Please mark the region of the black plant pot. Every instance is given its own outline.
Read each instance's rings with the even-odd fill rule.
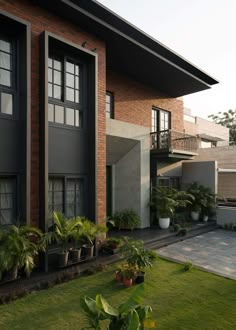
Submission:
[[[135,282],[136,284],[140,284],[144,282],[145,276],[145,272],[139,272],[137,275],[136,280],[135,278]]]
[[[59,267],[62,268],[66,266],[67,266],[68,262],[69,251],[65,251],[65,252],[58,253],[58,259]]]
[[[18,273],[18,267],[17,265],[13,267],[6,273],[5,277],[4,275],[4,280],[7,281],[12,281],[17,279]]]
[[[85,244],[84,246],[83,244],[83,247],[85,258],[92,258],[94,255],[94,245]]]
[[[73,249],[69,251],[69,256],[71,261],[74,262],[79,262],[81,255],[81,248],[77,249]]]

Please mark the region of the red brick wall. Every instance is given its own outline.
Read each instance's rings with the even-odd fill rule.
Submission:
[[[183,121],[183,102],[181,99],[166,97],[159,92],[151,88],[149,88],[123,75],[112,72],[107,72],[107,90],[114,93],[114,98],[115,102],[114,109],[114,113],[115,119],[149,127],[151,127],[151,114],[152,106],[155,106],[171,112],[171,128],[182,132],[184,128]]]
[[[99,190],[97,198],[98,212],[98,219],[104,218],[106,209],[106,188],[105,181],[106,175],[105,171],[106,160],[105,145],[106,141],[105,132],[105,54],[105,46],[104,42],[83,31],[78,27],[48,11],[43,9],[27,0],[0,0],[0,9],[4,10],[31,23],[32,48],[31,51],[32,60],[31,73],[32,82],[31,91],[31,132],[32,136],[31,143],[31,224],[38,225],[39,221],[39,131],[39,43],[39,37],[42,32],[46,30],[77,44],[80,45],[87,40],[87,48],[92,49],[97,48],[96,52],[98,55],[98,158],[97,177]]]

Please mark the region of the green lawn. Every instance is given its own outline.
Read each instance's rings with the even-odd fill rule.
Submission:
[[[153,311],[153,318],[156,322],[156,329],[171,330],[208,329],[217,330],[236,329],[236,281],[229,280],[194,269],[185,273],[180,265],[160,259],[152,270],[147,272],[146,278],[144,303],[152,305]],[[93,297],[98,293],[102,293],[114,306],[123,302],[129,295],[132,289],[125,289],[113,281],[113,271],[111,267],[105,272],[87,277],[83,277],[47,290],[34,293],[7,305],[0,306],[0,330],[25,329],[55,329],[59,330],[80,329],[84,326],[82,313],[79,304],[79,297],[85,295]]]

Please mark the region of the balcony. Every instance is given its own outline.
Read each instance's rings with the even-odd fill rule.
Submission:
[[[184,133],[185,132],[179,132],[172,130],[165,130],[157,132],[151,132],[151,139],[150,143],[151,153],[161,158],[172,158],[187,159],[191,159],[197,155],[198,147],[198,141],[196,136],[192,136]]]

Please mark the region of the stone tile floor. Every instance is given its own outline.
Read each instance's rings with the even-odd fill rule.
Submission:
[[[180,242],[179,242],[160,249],[156,252],[161,256],[174,261],[180,262],[191,261],[193,265],[219,275],[233,279],[236,279],[236,232],[229,231],[218,229]]]

